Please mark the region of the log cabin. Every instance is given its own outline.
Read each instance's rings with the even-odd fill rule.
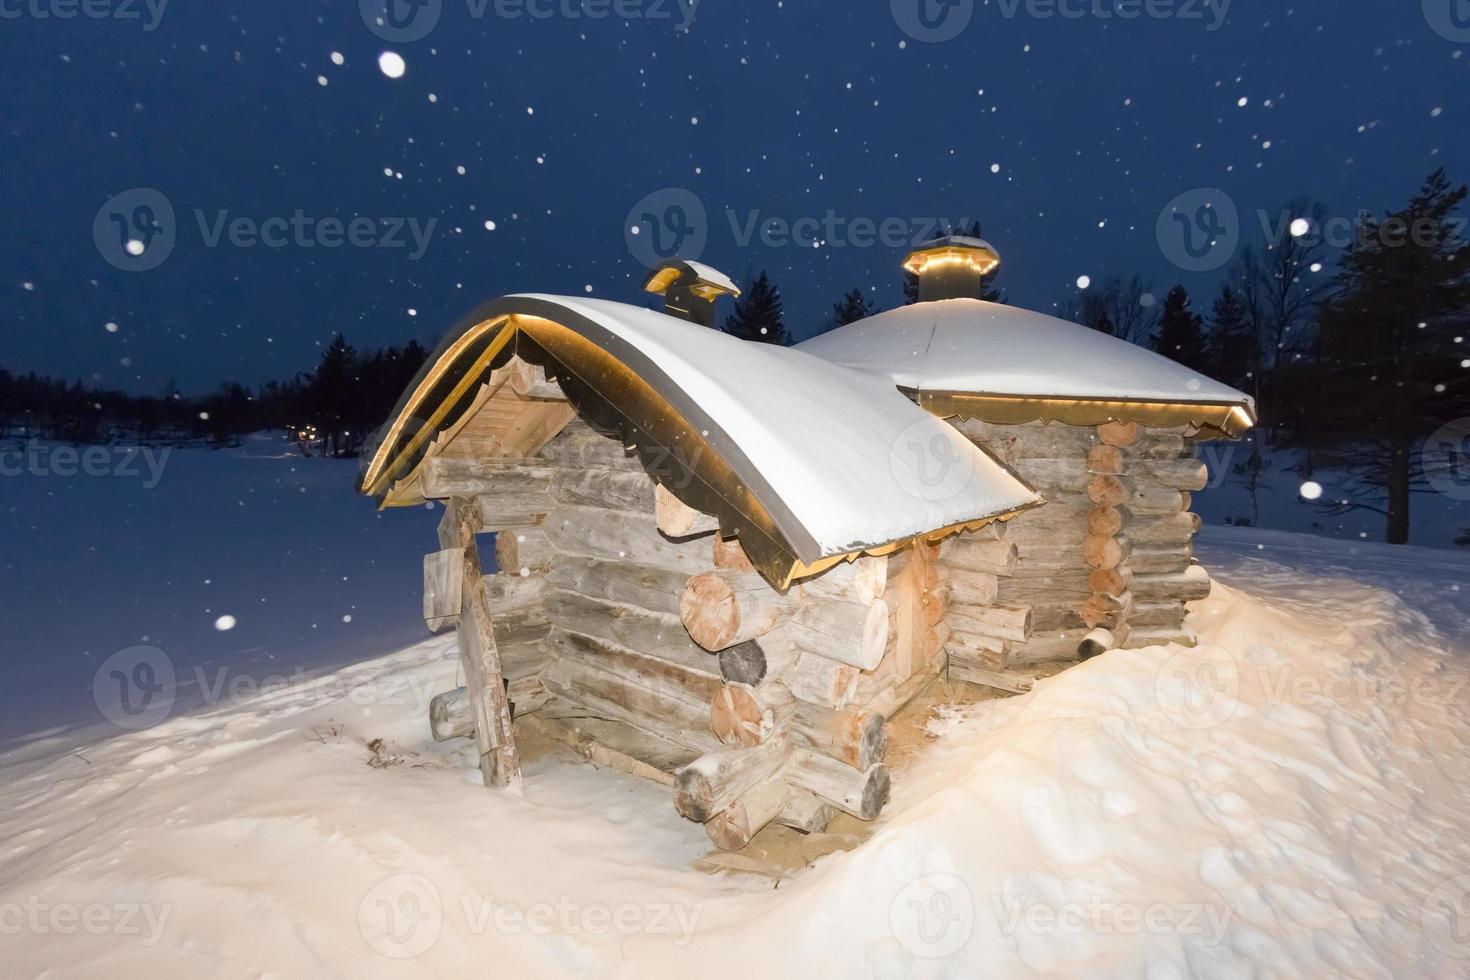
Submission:
[[[506,787],[521,778],[515,734],[529,726],[559,739],[590,760],[668,785],[678,814],[703,824],[717,847],[737,850],[772,822],[811,833],[842,813],[872,821],[888,799],[890,776],[884,763],[889,720],[938,678],[1018,694],[1035,684],[1034,664],[1077,661],[1117,648],[1193,642],[1184,605],[1209,593],[1209,578],[1193,559],[1191,497],[1208,478],[1194,451],[1199,439],[1236,437],[1253,423],[1251,399],[1155,354],[1076,325],[975,298],[999,258],[985,241],[951,236],[920,247],[905,265],[920,281],[920,302],[846,326],[794,348],[746,342],[712,329],[716,302],[739,291],[727,277],[697,262],[673,261],[654,271],[644,287],[664,300],[663,311],[584,297],[513,294],[479,309],[443,339],[366,454],[360,489],[386,506],[443,505],[437,547],[424,557],[424,616],[431,630],[455,629],[465,687],[437,696],[429,713],[435,739],[473,739],[485,784]]]

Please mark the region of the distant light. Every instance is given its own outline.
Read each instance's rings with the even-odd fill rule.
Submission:
[[[1319,262],[1313,262],[1310,267],[1310,271],[1314,273],[1320,273],[1323,268],[1323,264]]]
[[[1090,276],[1082,275],[1076,281],[1077,288],[1084,290],[1088,289],[1091,284]]]
[[[1242,108],[1246,107],[1249,101],[1247,97],[1241,97],[1238,101],[1237,105]]]
[[[487,219],[484,223],[484,227],[489,231],[495,231],[497,227],[495,220],[489,220]]]
[[[417,308],[407,308],[407,314],[411,317],[416,317],[418,313]]]
[[[126,253],[132,256],[137,257],[143,255],[146,247],[142,241],[135,239],[130,239],[125,246]]]
[[[1293,237],[1300,238],[1308,234],[1311,226],[1308,220],[1303,218],[1298,218],[1293,220],[1290,226],[1290,233]]]
[[[401,78],[406,73],[406,63],[400,54],[390,51],[386,51],[379,55],[378,64],[384,75],[391,79]]]
[[[533,107],[528,106],[526,110],[528,115],[534,115],[535,111]]]
[[[1322,486],[1318,483],[1314,481],[1306,481],[1301,486],[1299,491],[1302,498],[1315,501],[1321,498],[1324,491]]]
[[[235,617],[231,615],[222,615],[215,620],[214,627],[217,631],[225,632],[231,630],[236,626],[237,622]]]
[[[345,63],[345,57],[340,51],[332,51],[330,57],[334,65],[340,66]]]
[[[998,163],[993,163],[990,167],[992,174],[999,174],[1001,171],[1001,165]]]
[[[108,333],[116,333],[119,329],[119,325],[114,322],[107,322],[104,328]]]
[[[586,293],[590,294],[594,292],[594,286],[591,284],[586,284],[584,288]]]
[[[456,172],[460,175],[465,175],[467,172],[466,166],[460,165],[456,167]]]
[[[1156,302],[1156,298],[1151,292],[1144,292],[1139,299],[1139,305],[1144,308],[1150,308],[1154,306]]]
[[[317,75],[317,82],[319,86],[326,87],[328,84],[328,79],[322,75]]]
[[[209,420],[210,416],[209,412],[205,411],[198,412],[198,417],[200,420],[207,421]]]

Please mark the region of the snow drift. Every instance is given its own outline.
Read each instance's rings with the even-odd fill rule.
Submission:
[[[2,761],[6,794],[0,817],[0,923],[10,975],[291,976],[601,975],[816,976],[1446,976],[1470,974],[1470,768],[1462,587],[1470,584],[1470,562],[1435,552],[1433,568],[1393,550],[1413,578],[1368,550],[1277,534],[1213,533],[1210,559],[1225,584],[1193,614],[1204,645],[1111,653],[1045,682],[1027,697],[979,703],[934,720],[940,738],[895,783],[895,797],[870,842],[786,880],[700,874],[688,865],[709,848],[701,828],[671,817],[663,789],[554,755],[529,766],[523,795],[485,792],[468,752],[434,745],[426,728],[427,699],[456,682],[452,649],[442,638],[309,681],[298,681],[90,746],[49,737],[15,749]],[[1364,567],[1353,579],[1327,577],[1323,567]],[[1432,599],[1413,607],[1380,585]]]

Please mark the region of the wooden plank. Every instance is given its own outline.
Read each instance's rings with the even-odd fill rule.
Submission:
[[[482,778],[487,786],[504,787],[520,783],[520,765],[512,728],[512,718],[499,649],[496,644],[492,620],[480,584],[480,569],[473,536],[481,529],[477,510],[463,497],[450,500],[440,527],[441,549],[462,548],[463,559],[461,612],[457,632],[461,664],[469,691],[476,724],[476,741]]]
[[[661,484],[655,489],[655,509],[658,527],[661,532],[673,538],[682,538],[705,535],[718,531],[720,522],[717,517],[699,512],[685,504]]]
[[[423,614],[431,632],[437,632],[458,620],[462,607],[464,552],[463,548],[451,548],[424,556],[424,583]]]
[[[576,415],[576,410],[567,402],[528,402],[524,411],[503,433],[496,455],[508,458],[520,458],[537,455]]]
[[[698,753],[621,722],[591,715],[586,707],[560,698],[552,698],[539,713],[526,719],[522,723],[570,747],[589,762],[672,787],[674,783],[673,773],[695,759]]]
[[[553,625],[574,633],[610,642],[629,650],[718,676],[718,658],[702,649],[690,639],[678,617],[626,604],[607,601],[558,588],[548,593],[545,603],[545,613]]]
[[[553,495],[557,501],[569,504],[605,508],[644,514],[652,513],[654,508],[655,484],[645,473],[598,469],[578,470],[563,470],[557,473],[553,485]]]
[[[421,491],[428,498],[472,497],[482,495],[497,496],[507,501],[526,502],[549,510],[552,482],[557,472],[554,467],[532,460],[461,459],[435,456],[424,463]]]

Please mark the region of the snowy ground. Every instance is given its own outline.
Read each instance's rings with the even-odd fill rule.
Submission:
[[[445,638],[390,654],[396,635],[417,613],[417,562],[432,514],[335,517],[316,481],[335,487],[343,477],[280,460],[272,494],[233,485],[225,471],[268,463],[219,456],[216,492],[231,492],[245,505],[209,560],[193,558],[184,544],[149,543],[141,516],[86,488],[32,517],[26,546],[61,548],[77,557],[65,582],[27,582],[29,563],[6,549],[6,588],[20,587],[27,607],[13,610],[56,637],[54,664],[25,665],[38,648],[4,651],[6,715],[36,697],[53,732],[0,746],[0,959],[7,977],[750,976],[1470,976],[1470,555],[1212,528],[1200,545],[1220,584],[1193,621],[1206,643],[1194,652],[1175,648],[1113,653],[1042,683],[1030,696],[986,702],[934,721],[945,737],[895,783],[895,795],[871,841],[850,854],[832,855],[774,890],[767,879],[693,871],[706,836],[674,813],[665,789],[553,756],[533,763],[521,794],[486,792],[464,748],[435,746],[425,724],[428,697],[456,684],[456,666]],[[142,633],[169,651],[169,660],[121,659],[121,688],[165,664],[240,664],[251,680],[139,731],[93,726],[156,721],[127,711],[105,680],[94,702],[92,677],[112,649],[140,643]],[[259,641],[239,631],[267,628],[288,595],[320,588],[301,620],[282,613],[271,641],[279,665],[300,637],[303,660],[352,665],[260,690],[254,683]],[[137,534],[140,552],[132,574],[88,561],[88,532],[67,530],[62,519],[83,520],[101,550],[115,535]],[[171,549],[168,588],[139,584],[157,570],[149,546]],[[189,655],[191,636],[203,645],[242,636],[240,650]],[[239,563],[239,580],[217,592],[196,582]],[[215,507],[196,481],[179,473],[177,494]],[[42,604],[50,588],[69,588],[76,607]],[[112,635],[78,658],[74,638]],[[240,625],[221,635],[215,617],[232,612]]]

